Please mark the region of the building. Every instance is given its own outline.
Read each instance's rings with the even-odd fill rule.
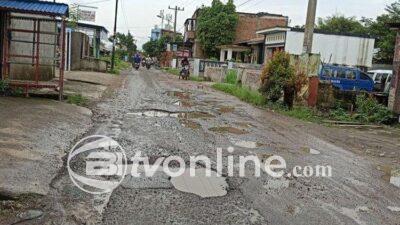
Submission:
[[[153,41],[159,40],[162,37],[166,36],[172,38],[173,38],[174,34],[174,31],[166,29],[161,29],[156,26],[155,25],[155,29],[154,27],[151,32],[151,37],[149,38]],[[177,36],[181,36],[183,34],[178,32],[176,34]]]
[[[65,20],[68,15],[69,8],[66,4],[33,0],[2,0],[0,3],[0,32],[1,40],[0,57],[1,61],[0,70],[0,77],[11,85],[25,88],[26,93],[29,88],[59,88],[60,92],[60,99],[62,98],[64,63],[64,54],[65,46],[61,44],[64,40],[65,36]],[[53,82],[55,77],[55,71],[58,66],[60,70],[58,82]],[[57,27],[57,17],[61,22],[61,28]]]
[[[157,27],[159,26],[155,26],[151,31],[151,38],[150,36],[151,41],[155,41],[159,39],[161,36],[161,29]]]
[[[372,66],[372,62],[374,49],[375,39],[368,36],[329,33],[315,30],[314,35],[312,53],[321,55],[321,60],[325,63],[358,67],[361,68],[368,68]],[[297,55],[301,55],[303,51],[304,29],[285,27],[276,27],[257,31],[257,34],[261,34],[264,35],[264,42],[265,48],[264,53],[266,61],[272,57],[275,52],[280,51],[285,51],[291,54]]]
[[[261,52],[263,51],[263,35],[257,34],[258,30],[266,29],[278,26],[288,26],[288,17],[280,15],[262,12],[258,13],[246,13],[238,12],[239,20],[236,29],[235,42],[222,46],[218,46],[221,50],[221,60],[232,60],[232,59],[244,62],[251,62],[255,63],[263,61]],[[191,50],[192,57],[197,58],[204,58],[204,54],[198,39],[196,39],[196,26],[197,28],[196,20],[201,9],[195,11],[192,17],[186,20],[185,25],[185,33],[184,38],[185,46]]]

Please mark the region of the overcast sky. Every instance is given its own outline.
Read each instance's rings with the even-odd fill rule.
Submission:
[[[186,18],[190,18],[195,9],[203,4],[209,5],[213,0],[119,0],[119,13],[117,31],[126,33],[129,30],[138,41],[139,49],[143,43],[149,40],[151,29],[155,25],[160,25],[161,20],[155,16],[163,9],[167,13],[173,13],[173,10],[168,10],[168,6],[172,7],[177,5],[186,9],[182,12],[178,13],[177,31],[183,31],[183,24]],[[318,0],[317,17],[325,17],[337,13],[343,14],[347,16],[366,17],[374,18],[378,15],[383,13],[386,5],[396,0]],[[236,0],[235,3],[238,7],[237,11],[244,12],[267,12],[289,16],[291,26],[304,24],[308,0]],[[111,32],[113,27],[115,0],[57,0],[57,2],[74,3],[98,7],[96,10],[96,24],[103,25]]]

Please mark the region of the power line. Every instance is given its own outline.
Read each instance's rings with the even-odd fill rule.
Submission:
[[[176,33],[177,17],[178,11],[184,11],[184,8],[179,8],[181,7],[176,6],[173,8],[169,6],[168,9],[174,10],[175,12],[174,28],[174,32],[173,39],[174,43],[176,40]]]
[[[248,0],[244,2],[238,6],[236,7],[238,8],[254,0]]]

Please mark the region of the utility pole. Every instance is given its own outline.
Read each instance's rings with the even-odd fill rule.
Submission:
[[[164,10],[160,10],[160,14],[156,16],[159,18],[161,18],[161,29],[163,29],[165,16],[164,14]]]
[[[174,28],[173,42],[175,43],[176,39],[176,31],[177,19],[177,15],[178,11],[184,11],[184,8],[181,8],[177,6],[174,7],[176,8],[173,8],[169,6],[169,9],[176,11],[175,12]]]
[[[306,23],[305,27],[304,38],[303,49],[303,53],[308,53],[308,54],[312,53],[312,49],[313,39],[314,30],[316,14],[317,4],[317,0],[309,0],[308,7]]]
[[[116,37],[117,23],[118,7],[118,0],[116,0],[115,12],[114,29],[113,43],[112,50],[111,68],[111,70],[114,70],[115,64],[115,53]]]

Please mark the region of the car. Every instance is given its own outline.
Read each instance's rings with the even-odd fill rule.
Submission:
[[[374,83],[373,79],[364,72],[357,68],[350,67],[344,66],[339,66],[326,64],[322,66],[320,72],[319,79],[331,82],[333,86],[337,88],[342,91],[361,91],[372,92],[374,89]]]
[[[368,75],[373,79],[375,83],[374,86],[374,90],[379,92],[388,93],[389,93],[390,85],[391,80],[393,75],[393,71],[391,70],[370,70],[372,71],[368,71]]]

